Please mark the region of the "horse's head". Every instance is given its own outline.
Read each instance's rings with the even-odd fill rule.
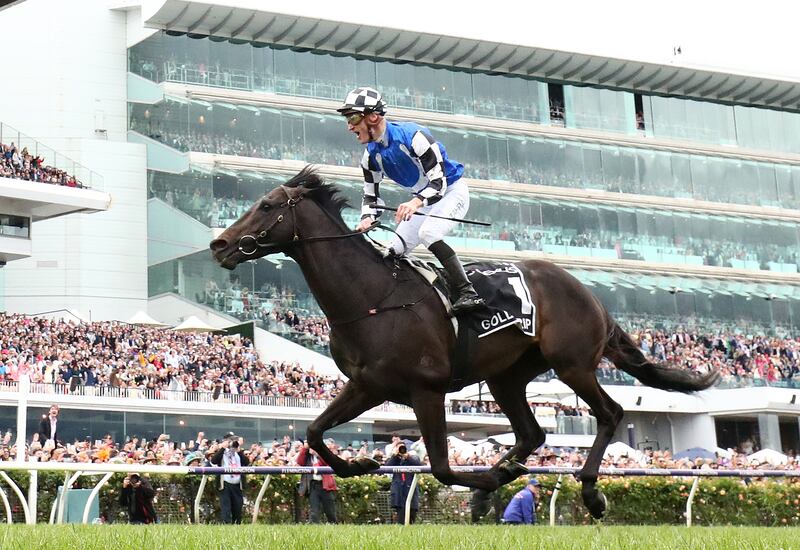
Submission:
[[[287,183],[275,188],[259,200],[232,225],[209,244],[216,261],[224,268],[232,270],[241,262],[262,257],[271,253],[284,251],[302,241],[302,236],[308,236],[309,222],[303,223],[303,212],[308,211],[309,203],[315,203],[331,214],[335,214],[334,219],[344,226],[338,213],[345,203],[330,186],[324,185],[321,178],[310,168],[306,167]]]

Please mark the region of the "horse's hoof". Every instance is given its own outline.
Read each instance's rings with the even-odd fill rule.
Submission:
[[[360,474],[365,474],[370,472],[376,469],[380,468],[380,463],[370,458],[366,457],[360,457],[350,462],[352,465],[356,467]]]
[[[488,514],[491,504],[490,498],[491,494],[490,492],[482,489],[474,489],[472,493],[471,508],[471,517],[472,523],[479,523],[482,518]]]
[[[498,470],[501,474],[502,478],[502,484],[504,484],[514,480],[521,476],[530,474],[528,467],[516,461],[508,460],[503,462],[498,466]]]
[[[608,507],[608,502],[606,496],[601,491],[597,491],[595,496],[591,500],[591,502],[587,503],[587,507],[591,515],[594,519],[599,520],[603,518]]]

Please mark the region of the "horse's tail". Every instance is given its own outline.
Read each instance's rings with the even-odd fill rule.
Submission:
[[[705,374],[701,374],[684,369],[672,367],[648,361],[629,335],[607,314],[608,318],[608,324],[611,328],[607,340],[603,355],[612,361],[616,367],[633,376],[647,386],[669,391],[692,392],[704,390],[715,384],[720,375],[716,369]]]

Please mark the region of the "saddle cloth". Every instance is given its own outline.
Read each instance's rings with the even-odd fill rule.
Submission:
[[[478,262],[465,265],[465,270],[477,293],[486,301],[487,307],[477,309],[465,316],[460,317],[461,321],[470,324],[480,338],[515,324],[526,335],[535,336],[535,325],[536,309],[533,298],[522,273],[515,263],[509,262]]]
[[[497,262],[478,262],[465,265],[466,272],[477,292],[486,301],[487,307],[475,310],[466,315],[460,315],[457,320],[467,324],[480,338],[512,325],[516,325],[525,335],[535,336],[535,319],[536,309],[532,295],[520,270],[513,262]],[[442,297],[448,296],[452,294],[447,284],[445,271],[433,264],[424,262],[412,256],[402,258],[439,290]],[[454,318],[454,327],[458,327]]]

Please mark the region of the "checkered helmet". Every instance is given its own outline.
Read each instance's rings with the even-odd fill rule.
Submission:
[[[343,115],[357,112],[365,114],[376,113],[384,116],[386,105],[383,100],[382,95],[376,89],[369,87],[360,87],[350,91],[347,95],[342,106],[336,110]]]

